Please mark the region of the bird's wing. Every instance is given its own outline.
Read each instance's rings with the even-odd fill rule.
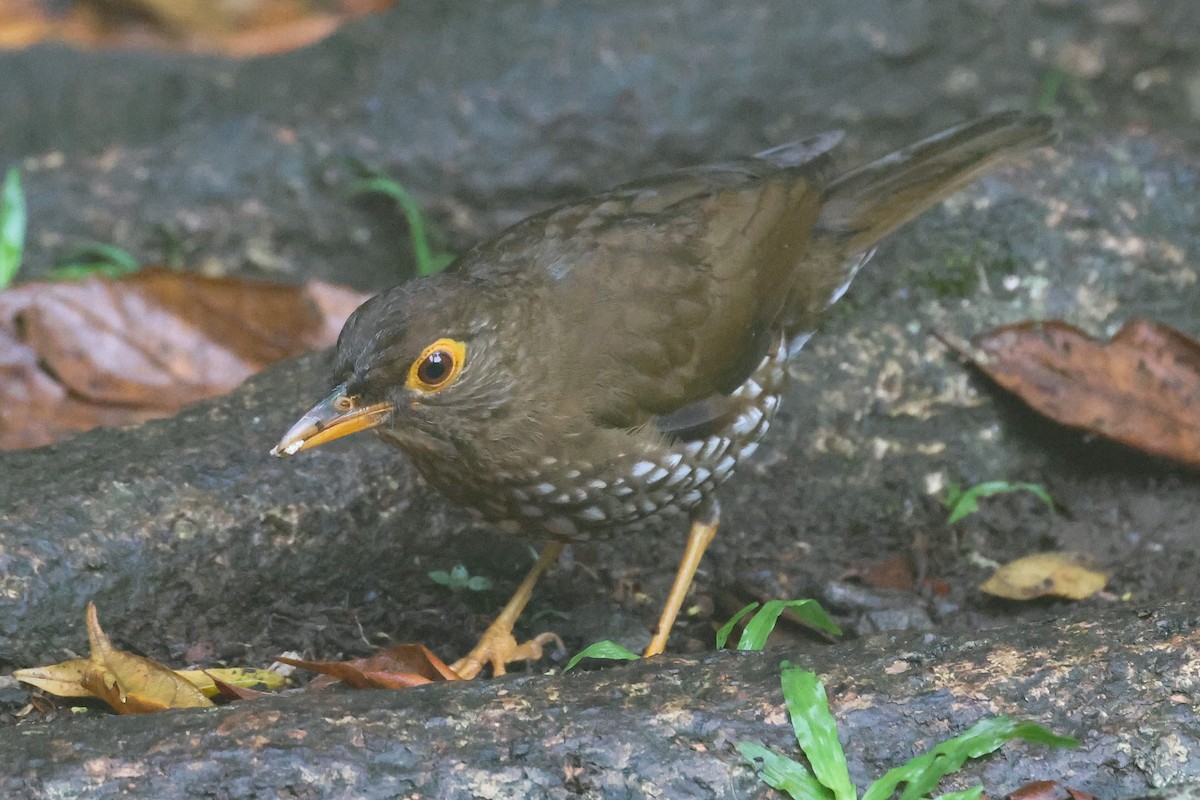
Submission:
[[[690,169],[620,187],[583,203],[558,207],[520,224],[488,244],[487,253],[476,254],[481,274],[501,286],[536,262],[545,313],[558,319],[553,342],[571,403],[584,402],[595,421],[615,427],[633,427],[653,422],[690,428],[724,412],[717,401],[737,388],[758,365],[767,348],[818,215],[829,152],[841,135],[824,134],[734,163]],[[564,316],[577,308],[576,318]]]

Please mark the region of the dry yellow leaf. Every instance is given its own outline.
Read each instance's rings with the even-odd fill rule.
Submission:
[[[1034,554],[1017,559],[1002,566],[986,581],[979,587],[982,592],[1009,599],[1028,600],[1044,596],[1053,596],[1076,600],[1087,599],[1105,587],[1109,575],[1093,568],[1087,557],[1079,553],[1060,551]]]
[[[204,670],[192,670],[176,671],[177,675],[186,680],[208,697],[220,694],[214,679],[230,685],[245,688],[259,688],[269,691],[276,691],[285,687],[286,679],[283,675],[266,669],[239,667],[235,668],[212,668]]]
[[[189,682],[161,664],[143,657],[117,650],[100,627],[94,603],[88,602],[86,618],[91,653],[81,681],[82,686],[114,708],[119,713],[145,713],[173,708],[209,707],[214,704]]]
[[[80,658],[46,666],[15,670],[12,674],[14,678],[43,691],[60,697],[71,698],[94,697],[93,693],[83,686],[84,675],[93,662]],[[220,693],[214,679],[243,688],[260,688],[274,692],[285,687],[286,677],[266,669],[240,667],[235,668],[216,668],[204,670],[175,670],[175,674],[190,683],[209,699]]]
[[[47,666],[15,670],[12,675],[15,679],[57,696],[69,698],[92,697],[92,693],[82,686],[83,675],[90,663],[89,659],[81,659],[70,660]]]

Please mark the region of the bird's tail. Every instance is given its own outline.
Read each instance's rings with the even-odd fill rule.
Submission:
[[[1005,160],[1034,147],[1051,143],[1056,138],[1050,118],[1043,116],[1004,112],[965,122],[834,178],[824,189],[824,198],[804,263],[804,278],[792,285],[781,321],[791,340],[790,351],[794,353],[815,326],[822,311],[844,293],[859,268],[868,261],[878,241]]]
[[[817,224],[817,233],[833,237],[848,256],[870,250],[882,238],[1014,155],[1032,148],[1050,143],[1056,138],[1049,117],[1015,112],[1001,112],[958,125],[839,176],[826,187],[824,205]]]

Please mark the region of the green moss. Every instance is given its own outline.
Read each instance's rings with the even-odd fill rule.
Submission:
[[[933,260],[913,265],[908,272],[907,285],[917,290],[924,290],[939,299],[952,299],[969,297],[981,291],[981,285],[986,284],[993,292],[1000,288],[999,283],[1004,276],[1014,272],[1017,265],[1013,256],[1006,248],[1001,250],[994,244],[979,244],[973,247],[952,249]]]
[[[915,267],[912,286],[925,288],[940,299],[967,297],[978,291],[980,277],[977,265],[977,252],[957,250],[944,255],[941,259]]]

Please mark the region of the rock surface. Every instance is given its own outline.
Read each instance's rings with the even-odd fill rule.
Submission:
[[[243,63],[152,55],[79,54],[49,47],[0,55],[0,159],[21,159],[30,206],[29,275],[44,274],[58,251],[84,238],[118,244],[146,260],[296,281],[308,275],[378,289],[409,274],[406,233],[388,202],[346,199],[346,186],[366,168],[393,176],[418,193],[456,250],[536,208],[660,169],[754,151],[822,128],[847,127],[851,163],[985,110],[1048,103],[1063,117],[1064,142],[978,184],[889,241],[794,367],[794,384],[772,436],[723,497],[724,523],[696,589],[700,613],[676,632],[677,651],[711,648],[711,623],[753,596],[836,596],[828,583],[849,568],[909,553],[949,594],[904,593],[902,617],[925,620],[939,635],[921,662],[936,671],[941,647],[1008,647],[1030,662],[1040,628],[978,634],[1009,623],[1041,624],[1068,613],[1064,605],[1009,606],[984,599],[973,587],[987,575],[967,554],[1003,561],[1042,548],[1092,551],[1114,574],[1111,592],[1149,609],[1196,598],[1200,485],[1194,474],[1053,428],[972,378],[933,341],[935,329],[966,335],[1020,319],[1061,317],[1101,335],[1140,314],[1196,335],[1200,7],[1193,3],[909,2],[726,4],[696,0],[662,8],[639,3],[405,3],[298,54]],[[227,397],[133,429],[95,432],[55,447],[0,456],[0,669],[56,661],[85,646],[82,606],[92,597],[117,642],[172,663],[265,663],[285,649],[325,658],[360,654],[390,638],[425,641],[446,658],[462,652],[530,562],[527,543],[477,528],[418,481],[404,461],[377,441],[349,441],[283,463],[265,455],[278,436],[327,386],[322,354],[270,368]],[[197,716],[28,722],[0,730],[0,752],[42,742],[0,773],[15,797],[56,776],[77,787],[86,764],[109,764],[127,734],[172,750],[241,718],[247,731],[309,731],[290,776],[276,781],[252,746],[177,752],[212,796],[251,796],[294,784],[314,794],[350,792],[362,744],[344,751],[319,745],[350,730],[321,720],[363,717],[362,725],[440,727],[428,750],[376,756],[396,787],[514,797],[559,796],[575,774],[583,796],[641,796],[665,757],[698,759],[694,796],[752,796],[759,788],[715,727],[673,736],[639,762],[589,749],[580,768],[556,692],[603,697],[612,682],[655,686],[616,705],[615,731],[661,714],[660,687],[739,679],[771,723],[745,715],[736,733],[788,749],[774,654],[745,660],[731,655],[640,665],[621,673],[444,687],[402,695],[280,700]],[[582,546],[539,587],[534,606],[575,650],[600,637],[644,637],[682,545],[683,530]],[[1053,761],[1042,774],[1111,798],[1186,779],[1198,728],[1187,685],[1155,689],[1180,732],[1118,720],[1098,739],[1082,721],[1099,700],[1067,692],[1059,712],[982,688],[944,730],[954,733],[996,709],[1032,717],[1084,738],[1085,755],[1119,743],[1126,755],[1109,763]],[[503,689],[536,707],[532,751],[456,757],[454,739]],[[836,706],[854,706],[839,687],[866,685],[887,653],[919,646],[886,639],[788,652],[827,675]],[[996,479],[1043,483],[1063,511],[1052,518],[1027,497],[1001,498],[952,531],[930,489]],[[858,745],[862,778],[930,743],[922,722]],[[497,582],[493,595],[452,594],[426,577],[459,562]],[[105,772],[96,789],[116,795],[125,779],[157,796],[165,772],[149,762]],[[1098,697],[1124,697],[1128,660],[1096,678]],[[851,603],[838,619],[865,632],[868,613]],[[316,785],[295,777],[301,761],[325,777]],[[447,704],[437,719],[411,710],[424,702]],[[1085,616],[1121,602],[1100,598],[1082,604]],[[8,687],[0,699],[15,709],[25,694]],[[1194,610],[1168,613],[1180,632]],[[496,786],[465,782],[490,771]],[[878,692],[904,702],[894,682]],[[80,744],[69,757],[55,741]]]

